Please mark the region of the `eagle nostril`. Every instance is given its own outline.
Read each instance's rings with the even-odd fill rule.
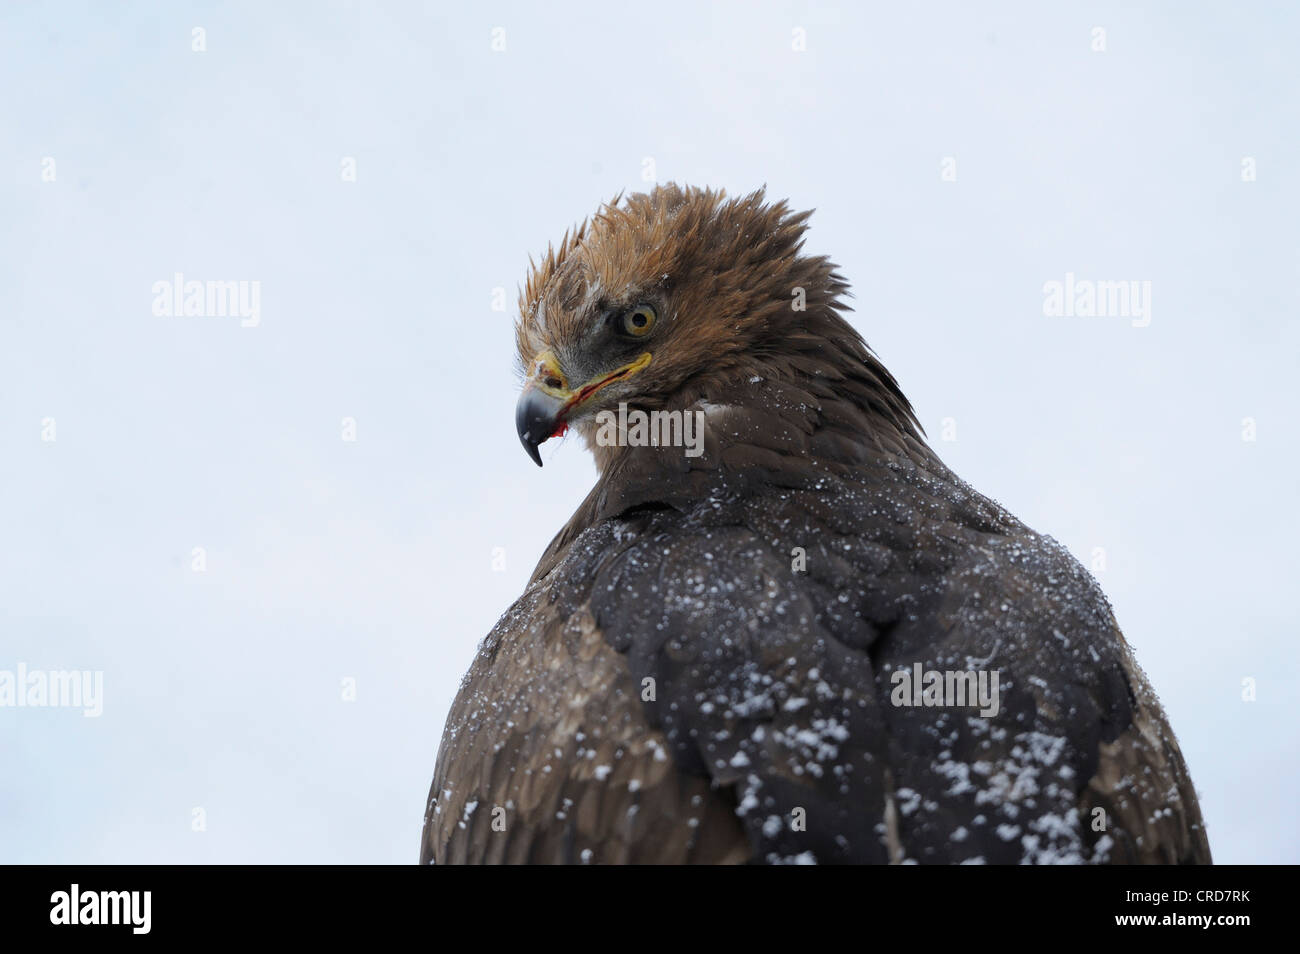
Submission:
[[[562,387],[562,383],[561,380],[555,377],[548,377],[545,379],[545,383],[549,388],[558,389]]]

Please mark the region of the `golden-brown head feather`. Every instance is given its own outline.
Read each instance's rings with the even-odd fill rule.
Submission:
[[[583,407],[582,419],[622,401],[647,409],[677,406],[758,374],[780,377],[807,375],[846,382],[846,397],[878,415],[883,425],[913,436],[918,429],[911,408],[892,378],[842,316],[847,285],[827,258],[802,254],[809,212],[792,212],[785,201],[767,202],[764,190],[729,199],[723,191],[666,184],[647,192],[615,198],[546,253],[533,267],[520,296],[520,316],[516,329],[519,362],[525,371],[540,353],[551,352],[574,387],[627,363],[642,345],[654,358],[641,372],[604,390]],[[621,350],[600,333],[604,317],[647,301],[658,310],[660,320],[645,341]]]

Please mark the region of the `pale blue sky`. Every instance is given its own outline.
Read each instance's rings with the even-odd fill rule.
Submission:
[[[510,319],[527,258],[618,191],[640,189],[647,156],[658,178],[744,191],[760,186],[815,213],[808,248],[833,256],[854,286],[857,325],[908,392],[942,456],[962,476],[1091,564],[1094,547],[1107,552],[1101,582],[1180,735],[1219,861],[1300,861],[1295,559],[1300,259],[1300,22],[1288,4],[695,4],[614,5],[337,3],[55,3],[0,6],[0,542],[0,667],[104,670],[104,715],[0,707],[0,862],[413,861],[444,714],[477,643],[520,590],[541,550],[590,487],[595,471],[577,440],[547,443],[539,472],[516,441]],[[151,286],[179,271],[192,278],[260,281],[262,322],[154,316]],[[1042,285],[1070,273],[1082,278],[1152,282],[1152,321],[1044,317]],[[192,548],[207,548],[207,573],[190,571]],[[356,418],[358,440],[340,440],[341,418]],[[1258,702],[1240,701],[1245,677],[1258,680]],[[341,702],[341,679],[356,679],[357,701]],[[341,180],[343,157],[356,157],[357,182]],[[1242,182],[1242,157],[1255,158],[1258,180]],[[510,312],[491,309],[496,287],[506,287]],[[957,158],[957,182],[940,178],[946,156]],[[192,28],[206,30],[206,53],[191,50]],[[806,29],[807,52],[791,50],[794,27]],[[44,418],[56,420],[57,442],[40,440]],[[1106,52],[1092,52],[1094,26],[1106,30]],[[207,831],[191,831],[192,809],[205,810]],[[941,441],[943,418],[956,420],[956,441]]]

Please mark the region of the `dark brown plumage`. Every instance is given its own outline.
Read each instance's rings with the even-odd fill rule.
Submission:
[[[609,205],[535,265],[522,296],[517,346],[527,380],[516,423],[529,454],[560,425],[584,435],[601,469],[595,488],[543,555],[525,593],[485,639],[449,714],[430,796],[421,853],[424,862],[1209,862],[1210,854],[1195,794],[1172,732],[1095,582],[1059,544],[1035,533],[954,476],[926,445],[906,397],[842,316],[846,286],[828,260],[801,254],[806,219],[758,194],[730,201],[720,193],[668,186]],[[622,402],[635,409],[699,411],[706,426],[699,457],[675,447],[599,446],[597,414]],[[895,704],[894,680],[917,665],[926,670],[1000,672],[999,711]]]

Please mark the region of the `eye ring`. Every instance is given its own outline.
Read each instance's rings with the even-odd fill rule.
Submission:
[[[623,313],[618,320],[618,326],[621,332],[629,337],[640,338],[646,336],[654,326],[657,316],[655,309],[650,304],[642,304]]]

